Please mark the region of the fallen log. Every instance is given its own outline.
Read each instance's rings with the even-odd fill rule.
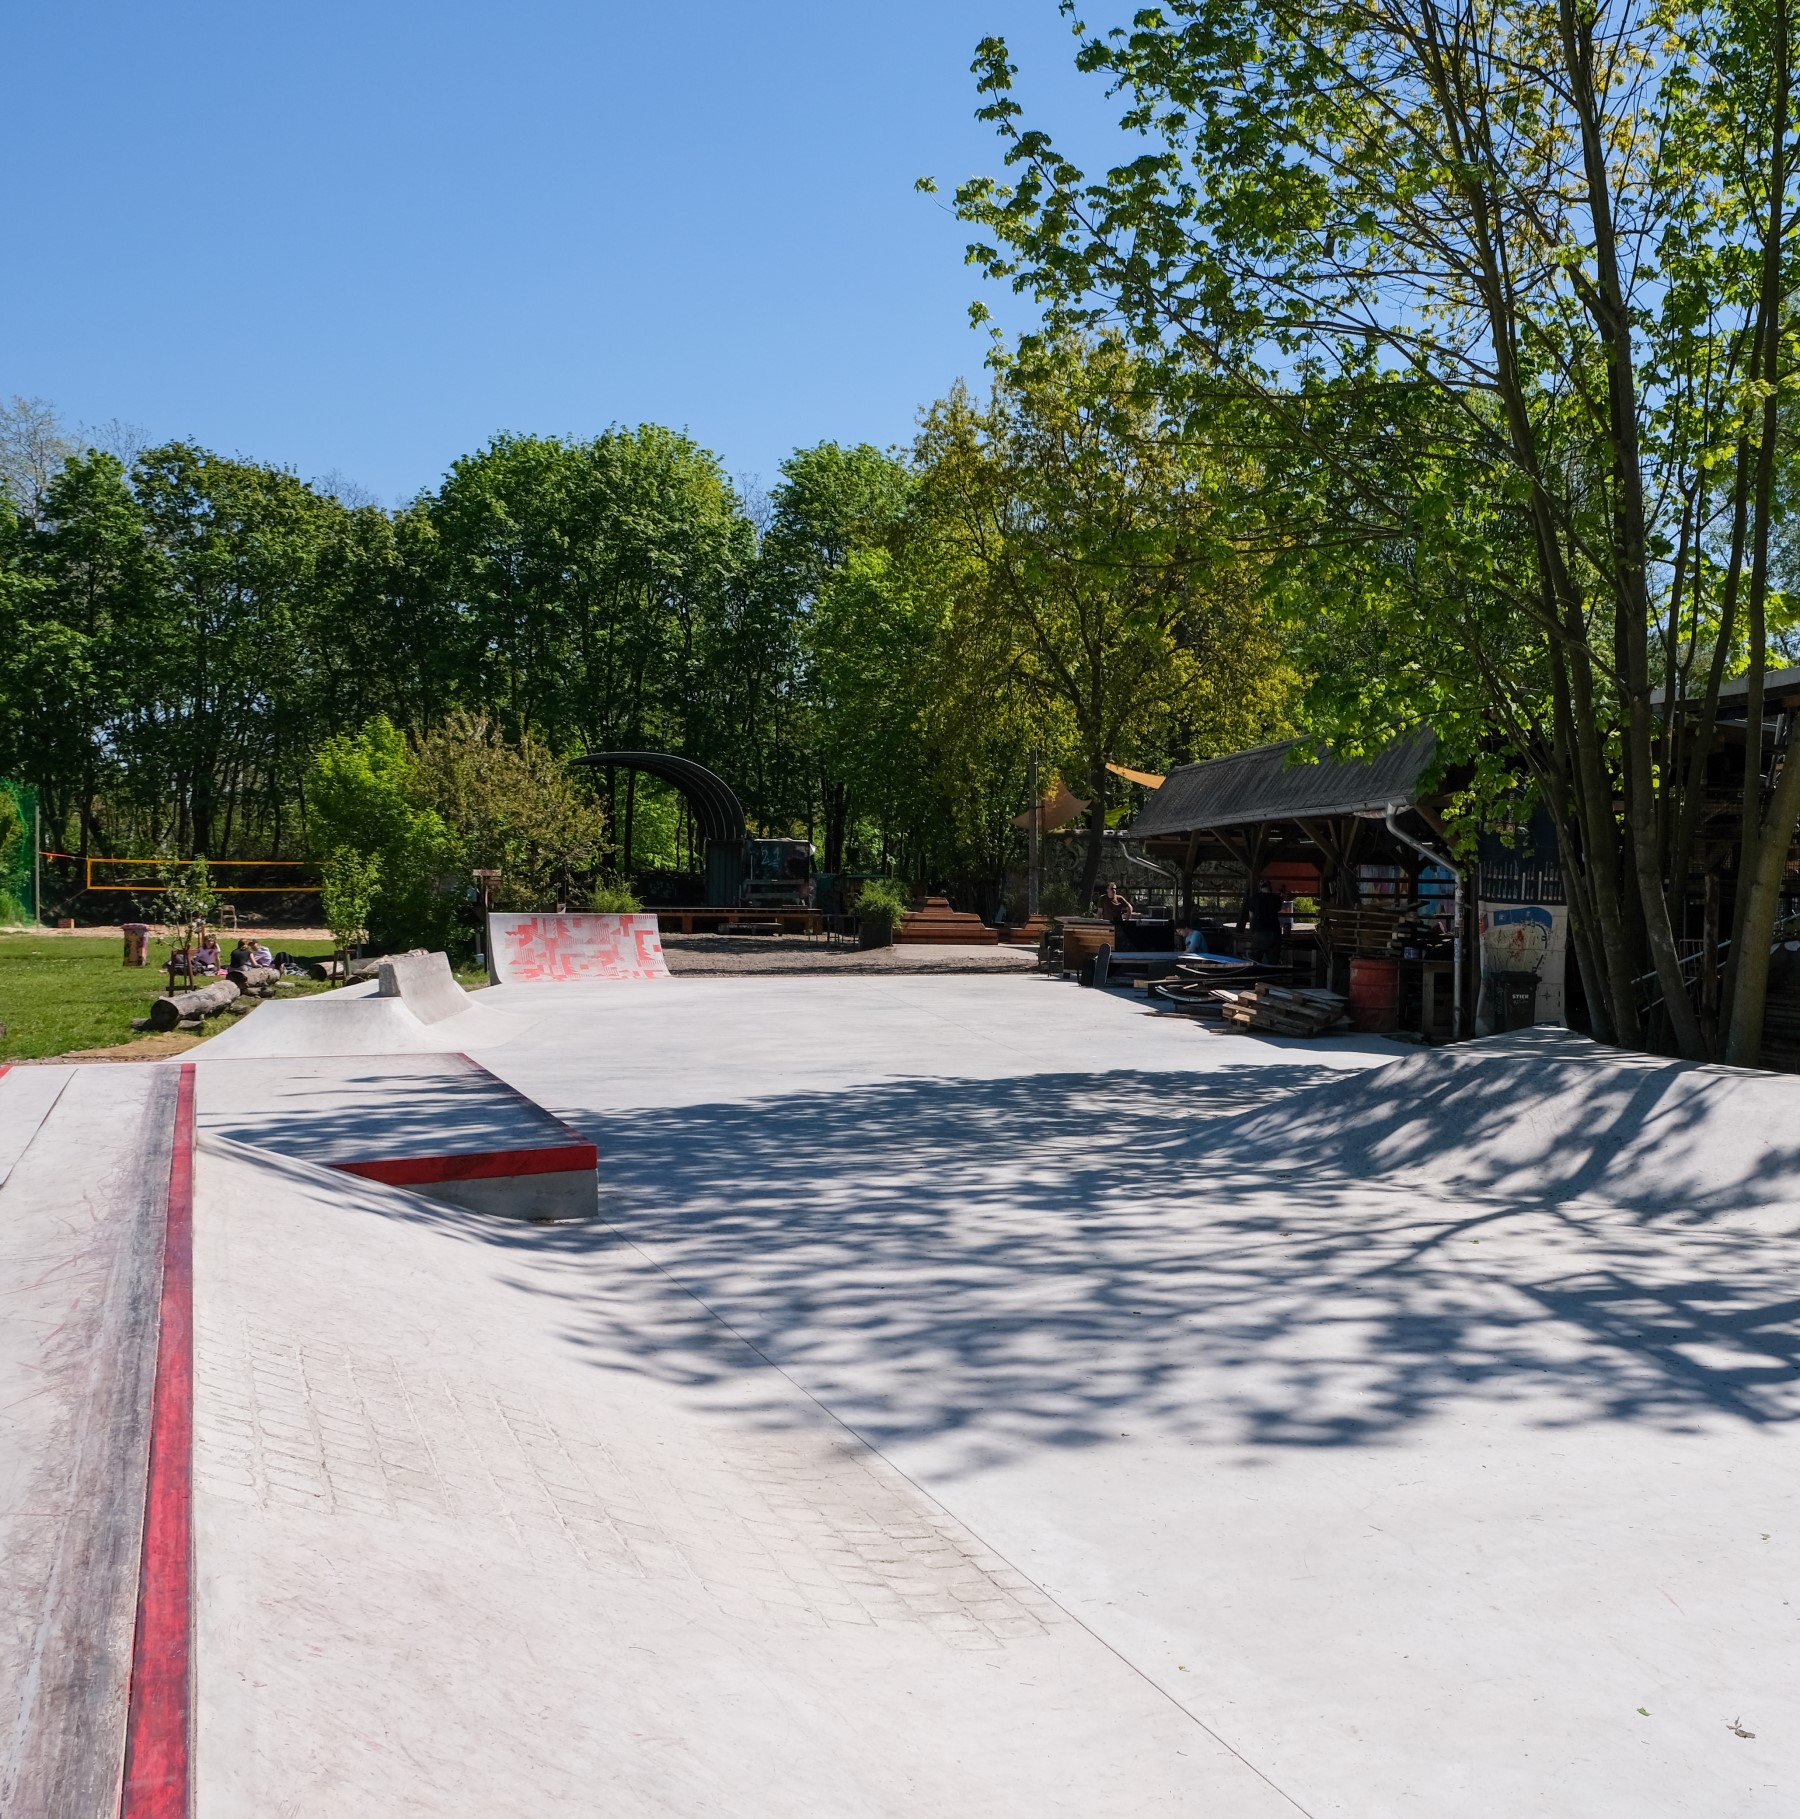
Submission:
[[[248,966],[228,968],[224,976],[239,988],[240,992],[245,992],[271,984],[280,977],[278,969],[271,967]]]
[[[239,987],[228,979],[221,979],[191,991],[176,993],[153,1001],[150,1013],[150,1026],[157,1031],[169,1031],[178,1027],[184,1020],[203,1017],[220,1011],[239,997]]]
[[[318,959],[306,957],[300,960],[309,978],[318,981],[329,981],[343,977],[343,964],[335,959]]]

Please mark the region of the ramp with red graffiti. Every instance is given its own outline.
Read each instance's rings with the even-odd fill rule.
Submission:
[[[604,983],[669,978],[656,915],[641,913],[550,914],[495,912],[488,916],[488,946],[490,977],[495,984]]]

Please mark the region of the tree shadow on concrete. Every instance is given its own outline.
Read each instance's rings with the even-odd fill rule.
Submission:
[[[600,1146],[603,1221],[548,1229],[460,1219],[459,1229],[509,1254],[512,1284],[558,1305],[560,1335],[605,1370],[650,1375],[771,1425],[791,1418],[791,1396],[763,1394],[742,1340],[874,1442],[933,1441],[945,1469],[974,1469],[1038,1447],[1104,1445],[1127,1431],[1263,1448],[1383,1444],[1453,1406],[1461,1419],[1560,1428],[1615,1421],[1688,1432],[1723,1418],[1765,1427],[1800,1413],[1795,1242],[1713,1227],[1707,1215],[1652,1216],[1441,1189],[1396,1175],[1370,1182],[1254,1158],[1241,1139],[1249,1118],[1280,1093],[1305,1106],[1330,1070],[1274,1064],[1177,1078],[1108,1073],[888,1084],[608,1116],[564,1114]]]
[[[1523,1201],[1556,1204],[1587,1197],[1646,1219],[1708,1219],[1771,1207],[1800,1215],[1800,1078],[1683,1063],[1610,1049],[1565,1031],[1547,1028],[1447,1051],[1419,1053],[1387,1069],[1338,1078],[1322,1089],[1246,1122],[1222,1154],[1260,1167],[1283,1155],[1308,1172],[1323,1169],[1354,1178],[1386,1178],[1410,1172]]]

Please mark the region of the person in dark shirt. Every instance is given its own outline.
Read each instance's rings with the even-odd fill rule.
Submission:
[[[1249,958],[1258,964],[1275,965],[1280,963],[1282,944],[1282,898],[1265,879],[1259,879],[1249,899]]]
[[[1096,913],[1109,921],[1116,929],[1126,919],[1135,914],[1134,906],[1119,890],[1115,882],[1108,880],[1096,900]]]

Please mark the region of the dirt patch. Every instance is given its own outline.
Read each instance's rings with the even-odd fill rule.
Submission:
[[[167,1059],[195,1046],[206,1038],[198,1032],[175,1031],[148,1035],[120,1045],[69,1051],[61,1055],[13,1062],[12,1066],[59,1065],[73,1063],[108,1063],[158,1061]]]

